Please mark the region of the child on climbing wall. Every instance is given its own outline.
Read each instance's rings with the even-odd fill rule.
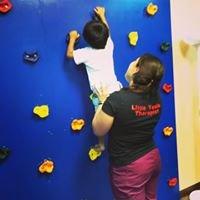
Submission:
[[[80,36],[76,30],[70,31],[69,36],[69,40],[68,47],[66,53],[67,58],[73,58],[77,65],[83,63],[85,64],[89,81],[90,87],[93,92],[91,96],[96,109],[102,102],[98,101],[96,102],[98,99],[97,95],[95,95],[98,88],[100,88],[102,85],[107,88],[109,94],[110,94],[121,89],[121,83],[117,79],[114,69],[113,53],[114,47],[113,43],[110,36],[109,27],[105,15],[105,7],[95,7],[94,12],[98,19],[99,20],[92,20],[87,23],[84,27],[83,32],[83,36],[86,42],[88,43],[89,47],[74,50],[75,43]],[[99,136],[99,144],[95,147],[102,152],[105,148],[104,143],[104,138]]]

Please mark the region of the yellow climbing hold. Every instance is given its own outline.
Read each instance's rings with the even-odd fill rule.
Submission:
[[[95,148],[91,148],[89,152],[89,156],[92,161],[96,160],[97,158],[101,156],[101,151],[97,151]]]
[[[48,105],[42,105],[40,106],[35,106],[33,110],[33,113],[37,115],[41,118],[44,118],[48,116],[49,114],[49,109]]]
[[[152,3],[152,2],[150,3],[149,3],[146,9],[147,13],[152,16],[155,15],[158,10],[158,6]]]
[[[129,40],[129,43],[134,46],[136,46],[138,39],[138,32],[130,32],[128,36]]]
[[[54,164],[53,161],[45,159],[41,165],[39,167],[39,172],[42,173],[46,173],[44,172],[48,173],[52,173],[54,168]]]
[[[164,128],[163,131],[164,135],[167,136],[171,136],[171,135],[173,132],[173,127],[168,127],[168,126]]]

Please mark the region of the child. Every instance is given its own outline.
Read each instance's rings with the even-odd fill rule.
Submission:
[[[77,65],[84,63],[86,67],[87,73],[89,79],[90,87],[94,94],[95,94],[96,89],[100,88],[102,85],[107,88],[109,95],[115,91],[119,91],[121,87],[121,83],[117,79],[114,71],[113,52],[114,46],[109,33],[109,27],[105,15],[105,7],[95,7],[94,11],[99,20],[93,20],[88,22],[85,26],[83,32],[83,36],[85,40],[89,45],[90,47],[81,48],[81,49],[74,50],[74,46],[76,41],[80,36],[78,32],[74,30],[69,33],[69,42],[68,47],[65,55],[69,58],[73,58]],[[99,144],[95,146],[101,151],[105,150],[104,142],[104,138],[99,137]],[[99,102],[100,105],[103,102]]]

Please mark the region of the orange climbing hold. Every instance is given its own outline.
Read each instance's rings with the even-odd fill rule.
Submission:
[[[152,3],[153,2],[149,3],[146,9],[146,11],[148,14],[152,16],[155,15],[158,10],[158,6],[154,4]]]
[[[167,136],[171,136],[171,135],[173,132],[173,127],[168,127],[168,126],[164,128],[163,131],[164,135]]]
[[[39,172],[42,173],[52,173],[54,168],[54,164],[53,161],[45,159],[41,165],[39,167]]]
[[[85,121],[82,119],[75,119],[71,122],[71,126],[72,130],[77,131],[81,130],[85,124]]]

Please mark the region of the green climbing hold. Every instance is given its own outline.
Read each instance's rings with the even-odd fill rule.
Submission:
[[[5,160],[8,156],[10,153],[10,151],[7,147],[3,146],[4,147],[0,147],[0,160]]]
[[[169,50],[170,46],[170,43],[168,42],[163,42],[160,47],[161,51],[165,52]]]

